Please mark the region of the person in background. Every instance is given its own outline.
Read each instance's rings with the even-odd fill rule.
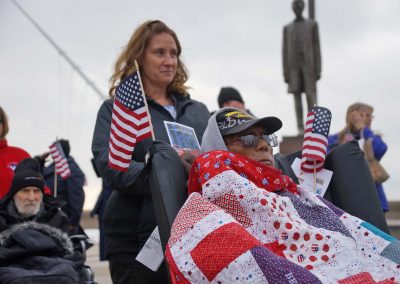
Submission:
[[[348,107],[346,115],[346,125],[342,130],[335,134],[328,136],[328,147],[331,149],[336,146],[355,139],[359,140],[363,138],[365,142],[368,139],[372,139],[372,146],[375,157],[377,160],[381,160],[388,148],[386,143],[382,139],[382,137],[371,130],[371,126],[374,108],[368,104],[357,102]],[[377,191],[383,211],[385,212],[389,211],[388,202],[383,187],[381,183],[375,183]]]
[[[30,221],[34,221],[39,223],[43,223],[59,229],[67,233],[69,228],[67,216],[60,210],[58,201],[51,196],[44,194],[44,189],[45,185],[40,166],[37,160],[32,158],[26,158],[17,165],[10,189],[7,194],[0,203],[0,232],[5,230],[16,224]]]
[[[64,179],[59,175],[57,175],[57,194],[56,196],[59,201],[63,211],[67,214],[70,226],[69,233],[70,235],[74,235],[80,233],[79,226],[83,208],[85,197],[85,195],[83,187],[85,183],[85,176],[84,174],[72,156],[70,156],[70,145],[68,140],[60,139],[59,141],[65,155],[71,172],[70,176]],[[43,173],[46,185],[51,189],[52,194],[54,194],[54,173],[55,167],[53,162],[51,164],[43,168]]]
[[[31,156],[27,152],[22,149],[17,147],[9,146],[7,142],[6,137],[9,131],[9,125],[6,113],[0,105],[0,199],[2,199],[7,193],[9,189],[14,175],[14,171],[18,163],[22,160]]]
[[[34,158],[26,158],[17,165],[9,192],[0,203],[0,283],[12,283],[16,281],[22,283],[94,283],[87,280],[92,280],[89,268],[84,265],[85,257],[80,245],[80,239],[68,238],[69,224],[67,216],[60,208],[59,202],[52,196],[45,193],[45,186],[44,179],[41,173],[41,167],[38,160]]]
[[[138,159],[137,150],[142,149],[143,154],[151,145],[151,139],[146,139],[136,144],[133,158],[126,173],[111,169],[108,165],[110,129],[115,90],[119,83],[135,71],[134,60],[138,63],[151,119],[156,139],[169,143],[168,135],[163,121],[176,122],[193,128],[200,142],[209,117],[209,111],[203,103],[191,99],[188,93],[188,88],[185,84],[188,79],[186,68],[181,59],[182,48],[177,36],[174,31],[161,21],[156,20],[143,22],[134,32],[127,45],[117,59],[114,73],[111,77],[110,98],[103,103],[98,112],[92,143],[92,152],[98,169],[105,183],[112,187],[113,191],[107,203],[104,214],[104,221],[106,252],[106,256],[109,260],[111,276],[114,283],[168,283],[167,269],[163,263],[155,273],[135,259],[156,226],[156,219],[149,187],[140,174],[145,164]]]
[[[228,107],[234,107],[243,110],[252,115],[253,114],[249,111],[251,110],[246,109],[245,103],[241,95],[238,90],[232,87],[228,86],[229,87],[222,87],[220,91],[217,99],[219,107],[219,108]]]

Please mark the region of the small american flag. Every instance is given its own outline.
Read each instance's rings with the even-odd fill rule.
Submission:
[[[313,252],[318,252],[319,250],[319,246],[316,244],[312,244],[311,249]]]
[[[113,107],[109,144],[109,166],[114,169],[121,171],[127,171],[129,166],[134,148],[137,142],[152,136],[152,129],[144,94],[140,79],[140,75],[138,69],[134,73],[123,80],[116,89]]]
[[[71,173],[68,163],[67,159],[60,143],[56,141],[50,147],[49,145],[50,152],[55,164],[55,169],[56,173],[60,175],[63,179],[65,179],[69,177]]]
[[[330,129],[331,117],[331,112],[327,108],[321,107],[313,107],[311,111],[308,113],[305,128],[304,139],[302,151],[301,169],[305,172],[309,172],[318,171],[323,168],[324,163],[327,150],[329,129]]]
[[[300,262],[300,263],[304,261],[305,260],[305,256],[302,254],[300,254],[297,258],[298,262]]]

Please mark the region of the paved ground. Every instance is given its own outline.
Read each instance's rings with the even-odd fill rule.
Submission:
[[[95,244],[94,246],[87,250],[87,259],[86,264],[89,265],[95,274],[95,281],[99,284],[112,284],[109,272],[108,265],[108,261],[99,261],[99,244],[98,246],[99,238],[99,234],[97,218],[91,218],[88,211],[84,211],[81,221],[81,224],[84,229],[86,233]]]
[[[99,261],[98,230],[96,229],[85,229],[86,234],[94,241],[95,245],[88,250],[87,253],[87,259],[86,264],[89,265],[94,272],[95,274],[95,281],[100,284],[112,284],[112,283],[109,272],[108,265],[108,261]]]

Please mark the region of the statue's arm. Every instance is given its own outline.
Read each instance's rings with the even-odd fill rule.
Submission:
[[[287,27],[284,27],[283,34],[282,53],[283,67],[283,71],[284,81],[287,83],[289,83],[289,72],[288,53],[287,34]]]
[[[318,25],[319,24],[315,23],[314,30],[314,36],[313,34],[315,51],[314,53],[315,59],[315,64],[316,76],[317,80],[319,80],[321,76],[321,62],[320,43],[319,36]]]

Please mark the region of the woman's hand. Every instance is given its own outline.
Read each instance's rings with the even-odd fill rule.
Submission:
[[[358,131],[362,129],[366,126],[365,123],[364,113],[360,111],[354,110],[350,115],[350,121],[352,128],[353,128]]]
[[[181,161],[183,165],[186,175],[187,176],[189,175],[191,167],[193,163],[196,158],[196,156],[188,152],[184,152],[181,156]]]

